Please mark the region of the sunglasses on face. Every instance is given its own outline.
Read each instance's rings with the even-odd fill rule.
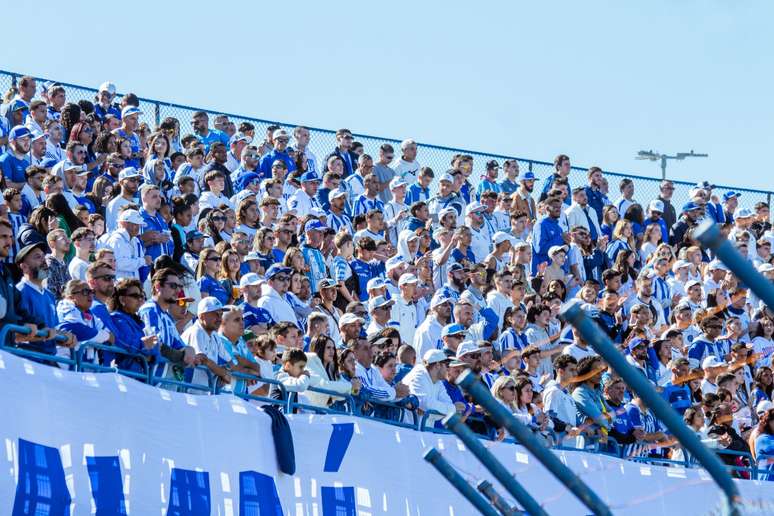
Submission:
[[[178,283],[166,283],[165,286],[167,286],[169,288],[176,290],[181,290],[183,287],[183,285]]]
[[[283,275],[278,275],[273,278],[277,281],[280,281],[285,282],[290,280],[289,276]]]
[[[216,221],[225,221],[226,219],[226,217],[222,216],[216,216],[211,218],[213,219],[211,220]]]
[[[139,300],[145,300],[146,298],[144,294],[142,293],[128,293],[130,294],[125,294],[126,297],[130,297]]]
[[[89,288],[83,288],[82,290],[73,292],[74,295],[77,295],[90,296],[94,294],[93,290]]]
[[[206,258],[206,261],[211,261],[218,262],[222,259],[219,257],[213,256]]]
[[[105,281],[109,281],[111,282],[115,280],[117,276],[113,275],[102,275],[95,278],[96,279]]]

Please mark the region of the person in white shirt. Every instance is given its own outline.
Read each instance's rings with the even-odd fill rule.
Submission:
[[[400,382],[408,387],[410,394],[416,396],[419,401],[419,408],[425,411],[433,411],[442,415],[430,415],[427,422],[431,424],[452,412],[462,412],[465,408],[463,403],[454,404],[449,396],[442,381],[446,376],[449,357],[440,349],[433,349],[427,351],[423,356],[423,363],[413,367]]]
[[[127,209],[118,214],[118,229],[112,232],[105,243],[105,247],[112,249],[116,263],[116,279],[131,278],[139,278],[139,267],[153,264],[150,256],[145,255],[143,245],[137,237],[140,232],[140,228],[145,226],[145,221],[136,209]]]
[[[614,203],[618,211],[621,218],[623,218],[629,208],[637,202],[633,199],[634,189],[634,184],[632,180],[628,178],[625,178],[621,180],[619,187],[622,196]]]
[[[419,279],[413,274],[409,273],[405,273],[400,276],[398,283],[398,287],[400,292],[396,299],[395,305],[393,305],[391,319],[398,322],[398,329],[403,342],[409,344],[413,343],[417,324],[417,317],[414,297]]]
[[[227,155],[227,160],[224,166],[231,172],[234,172],[240,165],[244,149],[252,142],[252,138],[240,132],[237,132],[230,138],[229,143],[230,149]]]
[[[390,166],[395,172],[395,176],[404,179],[409,185],[416,181],[417,172],[420,168],[420,163],[416,160],[417,152],[417,143],[412,139],[407,139],[401,142],[401,158],[392,162]]]
[[[390,319],[391,311],[395,301],[380,295],[370,299],[368,304],[370,316],[370,321],[366,331],[367,336],[370,337],[378,333],[385,328],[386,328]]]
[[[292,269],[288,267],[284,267],[279,264],[274,264],[265,272],[265,278],[267,283],[262,286],[262,294],[257,303],[257,307],[267,310],[275,323],[284,321],[298,324],[294,310],[286,299],[285,296],[290,284],[290,276]]]
[[[71,240],[75,248],[75,255],[68,265],[68,271],[71,278],[86,281],[86,271],[89,265],[89,255],[94,252],[95,244],[95,235],[91,230],[85,227],[82,227],[75,230],[71,236]]]
[[[206,208],[216,209],[222,205],[226,205],[233,210],[234,207],[229,198],[223,194],[225,187],[225,175],[220,170],[211,170],[205,174],[204,182],[209,190],[202,193],[199,199],[199,207],[200,211]]]
[[[417,356],[423,356],[430,350],[440,349],[444,346],[441,339],[444,327],[451,321],[452,299],[444,295],[442,291],[435,293],[430,302],[430,309],[431,311],[417,329],[412,343]]]
[[[320,208],[316,196],[320,183],[320,178],[315,172],[306,172],[300,177],[301,187],[291,197],[288,201],[288,210],[296,215],[301,220],[310,213],[313,208]]]
[[[398,236],[402,230],[406,228],[409,215],[409,206],[403,202],[405,198],[407,185],[406,180],[396,177],[389,183],[389,188],[392,194],[392,200],[386,203],[384,209],[384,220],[387,228],[388,238],[393,246],[397,245]]]
[[[483,213],[486,209],[481,203],[473,202],[466,207],[465,212],[466,216],[465,218],[466,224],[471,230],[472,236],[470,246],[472,252],[475,258],[476,263],[482,263],[492,250],[491,241],[491,237],[484,226],[484,218]]]
[[[704,358],[701,365],[704,372],[704,377],[701,382],[701,388],[702,394],[717,393],[718,388],[716,380],[719,375],[727,369],[728,364],[720,360],[715,355],[711,355]]]
[[[505,269],[494,274],[494,280],[495,288],[488,293],[486,298],[487,306],[493,310],[498,317],[498,328],[502,328],[503,324],[503,320],[506,310],[514,306],[511,298],[511,294],[513,279],[513,275],[509,270]]]
[[[572,204],[564,210],[569,230],[579,226],[584,228],[590,232],[592,225],[594,229],[594,234],[598,237],[602,235],[596,210],[588,205],[588,201],[585,187],[578,187],[573,189],[572,198]]]
[[[373,356],[371,345],[364,339],[359,339],[353,349],[357,362],[355,368],[355,373],[362,383],[362,389],[373,399],[384,401],[393,401],[401,399],[409,394],[409,389],[407,385],[399,383],[394,386],[390,386],[384,379],[379,369],[372,364]]]
[[[118,226],[117,222],[121,208],[129,204],[138,202],[136,197],[141,179],[141,175],[137,169],[133,167],[128,167],[121,170],[118,177],[118,181],[121,188],[121,194],[109,202],[106,209],[105,218],[105,224],[106,232],[113,232]]]
[[[558,420],[566,425],[564,429],[556,428],[570,436],[578,434],[577,421],[577,411],[576,404],[570,392],[574,385],[573,380],[575,379],[578,361],[570,355],[562,354],[555,358],[553,364],[556,374],[556,378],[548,381],[542,394],[544,412],[551,415],[556,426]]]
[[[197,309],[197,321],[182,333],[181,338],[184,343],[195,350],[195,365],[205,367],[224,384],[230,383],[231,376],[227,368],[222,366],[230,363],[232,358],[225,348],[223,339],[217,334],[221,324],[223,312],[225,308],[216,298],[210,296],[202,299],[199,303]],[[209,385],[209,377],[206,372],[200,369],[194,369],[191,383],[205,386]],[[189,392],[205,394],[207,391],[192,389]]]

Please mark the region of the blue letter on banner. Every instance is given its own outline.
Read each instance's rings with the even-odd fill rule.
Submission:
[[[170,492],[170,497],[167,516],[190,516],[209,515],[211,511],[209,477],[208,472],[202,472],[173,468],[171,473]]]
[[[272,477],[255,471],[242,471],[239,475],[239,489],[240,495],[239,512],[240,516],[283,516],[282,508],[275,483]]]
[[[330,437],[325,460],[324,472],[338,472],[340,468],[345,455],[352,438],[354,431],[354,423],[345,423],[343,424],[333,424],[333,430]]]
[[[337,487],[321,486],[322,510],[322,516],[357,516],[354,487]]]
[[[34,514],[44,514],[48,516],[70,516],[71,496],[65,482],[64,470],[59,452],[56,448],[49,447],[25,440],[19,439],[18,446],[19,478],[17,486],[12,515],[19,516]]]
[[[125,505],[120,464],[118,456],[107,456],[103,457],[86,457],[87,465],[93,498],[95,503],[97,516],[119,515],[123,516],[127,514]]]

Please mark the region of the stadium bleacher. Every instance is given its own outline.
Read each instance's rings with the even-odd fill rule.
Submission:
[[[774,314],[709,253],[698,247],[691,233],[701,219],[712,219],[768,280],[774,279],[769,214],[771,192],[682,181],[664,181],[572,165],[562,153],[552,163],[309,127],[306,154],[299,156],[300,127],[117,93],[110,82],[95,89],[0,71],[0,91],[7,91],[0,124],[3,201],[0,207],[1,349],[37,362],[81,372],[114,372],[163,389],[202,395],[232,394],[250,402],[275,405],[287,413],[345,414],[426,432],[445,433],[438,420],[456,410],[483,439],[503,439],[500,430],[453,382],[462,370],[473,369],[512,413],[553,448],[576,448],[654,464],[695,465],[660,424],[557,314],[562,303],[575,298],[701,437],[718,452],[737,478],[767,478],[774,447],[771,358],[774,354]],[[503,185],[507,170],[518,170],[509,188]],[[393,200],[409,190],[410,204]],[[377,160],[391,153],[390,167]]]

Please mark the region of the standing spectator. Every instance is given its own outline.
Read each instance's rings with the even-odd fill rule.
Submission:
[[[516,192],[512,195],[512,210],[517,213],[526,213],[531,225],[534,223],[537,217],[537,210],[535,202],[532,197],[532,193],[536,179],[532,172],[528,171],[520,178],[520,186]]]
[[[589,187],[578,187],[573,190],[572,195],[572,205],[564,210],[568,226],[571,229],[578,227],[582,227],[588,231],[592,242],[595,243],[601,234],[601,230],[599,224],[599,219],[601,216],[601,210],[598,215],[596,210],[589,205],[588,201],[587,192],[592,189]]]
[[[558,154],[554,160],[554,173],[545,180],[539,200],[544,201],[548,197],[548,193],[554,188],[554,183],[558,178],[567,179],[571,171],[571,165],[569,156],[562,154]],[[564,202],[569,205],[570,201],[568,197]]]
[[[413,274],[409,273],[404,273],[400,278],[398,284],[400,292],[392,309],[391,319],[397,321],[399,324],[398,328],[403,342],[409,344],[414,343],[414,336],[417,325],[417,316],[414,297],[418,281],[417,277]]]
[[[379,183],[379,198],[385,203],[391,200],[391,195],[389,189],[389,185],[395,175],[395,171],[389,167],[394,158],[394,149],[391,144],[385,143],[380,146],[379,151],[379,160],[375,163],[373,171],[377,178]]]
[[[660,185],[660,194],[656,200],[663,202],[663,218],[668,228],[670,228],[677,222],[677,218],[674,206],[671,202],[674,190],[674,183],[669,180],[663,180]]]
[[[75,230],[72,234],[71,239],[76,251],[74,256],[70,262],[68,268],[69,276],[73,279],[77,279],[82,281],[86,281],[86,271],[89,265],[89,260],[91,255],[95,249],[95,236],[92,230],[82,227]]]
[[[21,191],[26,181],[25,173],[26,169],[30,166],[29,155],[32,134],[28,128],[18,125],[11,129],[8,135],[8,148],[0,157],[0,169],[7,186]]]
[[[548,250],[554,246],[562,246],[570,240],[569,235],[564,234],[559,224],[559,219],[562,208],[562,201],[558,198],[552,198],[547,200],[546,204],[547,216],[539,220],[535,225],[532,232],[532,248],[533,252],[532,267],[532,274],[536,275],[541,265],[549,261]]]
[[[417,143],[412,139],[407,139],[402,141],[400,146],[401,150],[401,155],[400,159],[395,159],[390,166],[395,172],[395,176],[403,179],[410,184],[414,182],[417,178],[417,173],[420,168],[420,163],[416,160],[417,154]]]
[[[292,173],[297,169],[295,161],[291,157],[288,151],[288,147],[290,138],[288,133],[283,129],[278,129],[273,132],[272,137],[275,147],[261,158],[260,169],[264,177],[269,177],[271,174],[271,167],[278,160],[284,163],[286,167],[287,173]]]
[[[106,232],[113,232],[118,226],[118,216],[122,208],[127,205],[137,203],[136,197],[141,179],[141,175],[136,168],[128,167],[121,170],[118,177],[120,188],[120,194],[108,203],[105,213],[105,220]]]
[[[70,250],[71,241],[67,236],[64,230],[60,229],[54,229],[47,234],[46,238],[50,252],[45,257],[49,272],[46,281],[46,288],[53,293],[56,300],[61,299],[63,287],[71,278],[65,256]]]
[[[634,191],[634,182],[628,178],[623,178],[620,183],[619,188],[621,195],[618,200],[616,200],[614,204],[619,214],[622,215],[626,214],[630,206],[631,206],[637,202],[633,199]]]
[[[129,142],[131,152],[129,157],[125,161],[125,166],[134,168],[139,170],[141,167],[142,154],[140,137],[136,132],[139,126],[139,116],[144,113],[137,107],[128,105],[122,108],[121,117],[121,126],[113,132]]]
[[[144,250],[141,242],[137,237],[145,223],[137,210],[133,209],[127,209],[118,214],[118,229],[112,232],[105,243],[105,247],[112,249],[116,260],[116,275],[117,279],[128,278],[140,278],[139,269],[145,265],[149,266],[153,263],[151,257],[144,254]]]
[[[343,179],[345,179],[354,173],[359,156],[352,151],[353,135],[349,129],[339,129],[335,135],[337,144],[336,148],[326,158],[326,164],[323,172],[327,172],[332,163],[331,158],[336,157],[341,160],[343,167],[341,173]]]
[[[197,321],[181,335],[181,340],[196,352],[194,363],[198,366],[204,366],[224,384],[231,383],[231,378],[228,366],[232,357],[227,353],[223,341],[217,332],[220,327],[224,310],[224,306],[215,297],[204,297],[199,303],[197,309]],[[208,375],[200,369],[195,369],[190,382],[199,385],[209,385]]]
[[[501,193],[509,196],[517,190],[519,186],[517,182],[519,174],[519,163],[514,159],[506,159],[503,163],[503,169],[505,178],[501,181],[498,184]]]
[[[209,129],[209,117],[207,113],[203,111],[197,111],[192,116],[192,122],[191,122],[196,138],[200,141],[203,146],[204,153],[209,153],[211,145],[216,142],[220,142],[224,145],[228,145],[229,137],[224,133],[216,129]]]

